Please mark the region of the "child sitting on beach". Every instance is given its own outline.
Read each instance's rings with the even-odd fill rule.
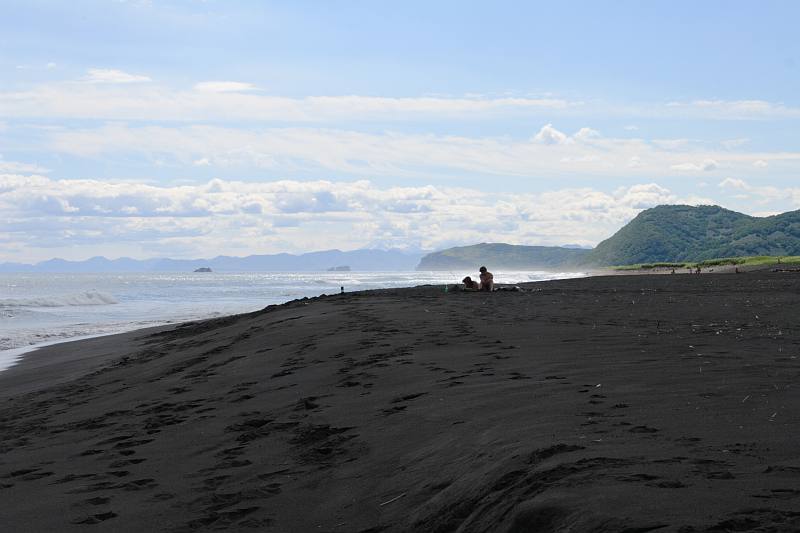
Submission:
[[[479,290],[484,291],[492,291],[494,287],[493,279],[493,275],[489,272],[485,266],[481,266],[479,270],[480,270],[480,286]]]
[[[473,280],[472,280],[470,276],[466,276],[462,281],[463,284],[464,282],[465,290],[479,290],[480,286],[478,282]]]

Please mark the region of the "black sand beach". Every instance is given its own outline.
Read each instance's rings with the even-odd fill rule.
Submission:
[[[0,376],[0,526],[3,531],[187,531],[220,529],[292,532],[465,531],[800,531],[800,327],[800,273],[757,272],[738,275],[613,276],[530,284],[530,292],[448,293],[434,287],[337,295],[272,307],[258,313],[58,345],[35,352]]]

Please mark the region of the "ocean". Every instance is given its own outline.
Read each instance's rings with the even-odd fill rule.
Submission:
[[[442,285],[456,283],[466,275],[477,276],[475,272],[412,272],[312,272],[294,273],[276,272],[238,273],[168,273],[68,274],[36,273],[0,274],[0,371],[9,366],[33,346],[48,344],[86,337],[116,333],[147,327],[253,311],[299,298],[339,293],[342,287],[347,291],[412,286],[426,284]],[[515,283],[584,276],[583,272],[494,272],[496,283]]]

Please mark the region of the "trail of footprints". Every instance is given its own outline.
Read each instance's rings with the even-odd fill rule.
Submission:
[[[98,440],[78,454],[78,458],[90,458],[104,466],[91,468],[93,473],[67,472],[59,475],[42,464],[0,475],[0,488],[9,488],[20,482],[44,481],[65,486],[65,493],[85,497],[73,500],[74,517],[69,520],[74,524],[87,525],[104,523],[119,516],[114,504],[118,492],[143,492],[151,502],[170,502],[196,510],[197,517],[179,529],[189,531],[210,525],[261,528],[270,525],[270,519],[255,514],[263,500],[281,493],[284,479],[304,473],[276,470],[244,483],[242,490],[228,490],[231,470],[245,469],[252,464],[248,448],[250,444],[264,438],[282,441],[298,459],[303,469],[324,469],[356,458],[365,446],[352,429],[314,422],[305,418],[324,407],[324,396],[303,397],[293,408],[294,420],[281,420],[260,411],[242,411],[238,420],[225,427],[235,444],[216,451],[211,466],[198,472],[197,499],[179,503],[175,494],[159,490],[158,480],[136,475],[137,467],[147,461],[147,446],[156,434],[171,426],[212,416],[216,399],[204,400],[183,400],[177,399],[191,393],[193,385],[210,379],[223,367],[240,359],[235,355],[215,362],[213,356],[230,349],[230,345],[217,345],[194,357],[174,365],[153,381],[176,375],[182,384],[168,387],[164,392],[175,400],[146,402],[131,409],[111,412],[62,427],[50,427],[46,430],[53,434],[66,431],[103,432],[110,437]],[[394,364],[413,364],[413,345],[392,349],[390,343],[376,341],[381,337],[412,334],[387,322],[372,321],[372,327],[359,346],[359,350],[373,352],[362,360],[341,356],[341,388],[351,388],[354,383],[367,393],[377,375],[373,373]],[[61,410],[90,401],[93,396],[106,392],[78,384],[61,392],[69,400],[59,407],[55,398],[33,403],[30,408],[54,416]],[[290,376],[305,367],[316,346],[314,337],[294,347],[294,353],[284,361],[281,371],[271,377],[277,380]],[[222,394],[223,401],[244,404],[255,397],[251,390],[259,382],[243,381]],[[161,349],[145,348],[137,354],[117,361],[116,367],[146,363],[165,356],[171,346]],[[3,446],[9,448],[27,445],[26,432],[44,430],[39,427],[15,427],[16,438],[4,439]],[[385,416],[402,411],[422,393],[413,393],[394,398]],[[102,385],[123,392],[128,387],[118,379]],[[194,342],[173,334],[169,344],[186,346]],[[361,318],[356,316],[351,327],[361,328]],[[262,353],[276,348],[268,346]]]
[[[673,474],[672,479],[646,472],[625,474],[615,478],[620,481],[642,483],[651,487],[666,489],[681,489],[689,487],[692,479],[718,481],[733,480],[737,477],[731,470],[736,467],[734,462],[713,457],[719,450],[705,449],[699,437],[682,437],[672,440],[673,444],[686,450],[686,455],[682,455],[642,462],[639,467],[664,473],[664,465],[672,465],[668,470]],[[621,402],[608,406],[606,411],[588,410],[578,415],[586,419],[580,425],[597,438],[587,439],[591,442],[600,442],[607,438],[635,438],[662,439],[661,431],[657,428],[642,424],[638,425],[625,420],[625,411],[630,405]],[[793,488],[764,489],[761,493],[750,494],[752,498],[788,500],[800,497],[800,490]],[[607,396],[598,392],[599,387],[588,384],[578,391],[587,398],[586,403],[595,409],[607,403]],[[734,443],[725,447],[724,453],[756,458],[754,444]],[[764,473],[782,474],[788,473],[795,483],[800,474],[800,466],[768,466]]]
[[[42,481],[52,485],[63,485],[65,494],[87,496],[73,500],[72,506],[79,514],[69,521],[74,524],[87,525],[98,524],[119,516],[114,509],[114,494],[120,491],[151,493],[151,501],[165,501],[174,498],[173,494],[157,491],[159,484],[155,479],[136,475],[137,466],[147,461],[147,445],[154,440],[152,435],[160,432],[166,427],[178,424],[192,417],[201,419],[214,408],[206,405],[213,400],[155,401],[137,405],[133,409],[112,411],[99,416],[55,427],[48,423],[53,414],[46,416],[48,410],[56,400],[32,403],[32,408],[42,412],[41,426],[35,431],[44,435],[55,435],[68,431],[72,432],[83,431],[110,436],[98,440],[75,456],[73,461],[59,464],[84,465],[91,473],[76,471],[59,474],[41,464],[0,475],[0,489],[13,487],[18,482]],[[174,397],[190,391],[186,388],[173,388],[166,391]],[[26,427],[13,426],[5,437],[13,437],[13,433],[21,431],[31,431]],[[67,400],[74,387],[59,389]],[[86,458],[90,458],[95,464],[86,463]]]

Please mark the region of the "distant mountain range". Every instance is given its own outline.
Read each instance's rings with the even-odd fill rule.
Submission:
[[[494,269],[557,269],[586,268],[645,263],[700,261],[714,258],[767,255],[800,255],[800,210],[769,217],[754,217],[715,206],[663,205],[643,211],[611,237],[591,250],[560,247],[524,246],[494,243],[452,248],[432,253],[422,257],[418,270],[448,270],[475,269],[482,264]]]
[[[128,258],[110,260],[103,257],[96,257],[83,261],[69,261],[61,259],[54,259],[34,264],[8,263],[0,263],[0,272],[58,272],[69,273],[90,272],[94,273],[115,272],[191,272],[200,268],[211,268],[214,272],[301,271],[324,271],[334,267],[348,266],[351,270],[372,271],[413,270],[421,258],[422,253],[408,253],[396,250],[367,250],[350,251],[330,250],[295,255],[285,253],[272,255],[253,255],[245,257],[220,256],[210,259],[192,259],[188,260],[162,259],[139,260]]]

